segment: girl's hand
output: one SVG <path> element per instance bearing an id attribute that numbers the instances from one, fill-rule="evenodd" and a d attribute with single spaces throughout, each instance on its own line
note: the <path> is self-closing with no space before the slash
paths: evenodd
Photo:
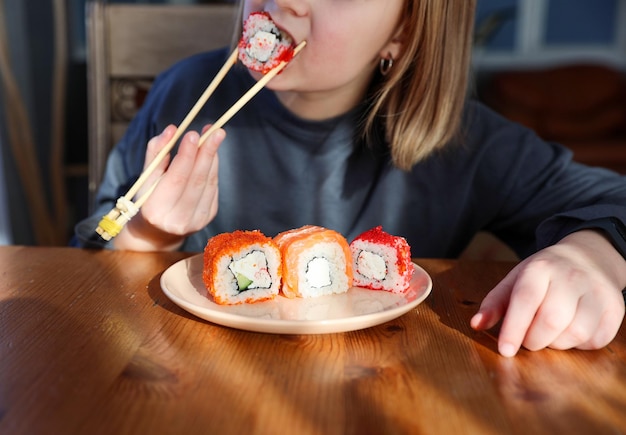
<path id="1" fill-rule="evenodd" d="M 218 163 L 217 150 L 226 135 L 223 129 L 217 129 L 202 146 L 198 148 L 199 134 L 193 131 L 186 133 L 182 138 L 178 151 L 169 165 L 169 158 L 165 159 L 146 181 L 137 195 L 138 199 L 160 177 L 157 187 L 140 209 L 139 213 L 130 220 L 114 240 L 114 248 L 144 251 L 176 250 L 180 246 L 186 236 L 205 227 L 216 216 L 218 203 Z M 144 168 L 148 166 L 158 153 L 170 140 L 176 132 L 176 127 L 170 125 L 158 136 L 151 139 L 148 143 Z"/>
<path id="2" fill-rule="evenodd" d="M 602 234 L 593 230 L 584 230 L 569 235 L 556 244 L 540 251 L 520 263 L 486 296 L 478 312 L 471 320 L 471 326 L 477 330 L 489 329 L 502 319 L 498 342 L 499 352 L 505 356 L 514 356 L 521 346 L 533 351 L 548 347 L 556 349 L 596 349 L 607 345 L 615 336 L 624 317 L 625 307 L 621 291 L 626 285 L 626 262 Z"/>

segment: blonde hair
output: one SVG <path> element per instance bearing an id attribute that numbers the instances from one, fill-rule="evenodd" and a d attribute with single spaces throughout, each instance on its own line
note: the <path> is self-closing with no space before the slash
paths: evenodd
<path id="1" fill-rule="evenodd" d="M 475 0 L 407 0 L 400 24 L 403 41 L 403 51 L 386 76 L 380 77 L 375 85 L 371 108 L 367 116 L 364 127 L 364 135 L 368 139 L 380 121 L 383 125 L 386 139 L 389 144 L 393 163 L 400 169 L 408 170 L 414 165 L 445 145 L 458 134 L 468 86 L 471 56 L 475 6 Z"/>
<path id="2" fill-rule="evenodd" d="M 442 148 L 459 133 L 463 108 L 467 92 L 471 58 L 475 8 L 476 0 L 406 0 L 399 27 L 402 31 L 403 51 L 386 76 L 379 76 L 372 85 L 371 103 L 363 125 L 363 136 L 368 143 L 374 140 L 377 131 L 382 125 L 394 165 L 403 170 L 408 170 L 435 151 Z M 239 1 L 239 19 L 235 31 L 235 39 L 240 35 L 244 1 Z"/>

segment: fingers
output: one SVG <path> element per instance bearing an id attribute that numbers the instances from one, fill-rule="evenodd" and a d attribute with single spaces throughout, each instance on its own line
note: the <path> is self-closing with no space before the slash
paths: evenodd
<path id="1" fill-rule="evenodd" d="M 567 328 L 548 346 L 555 349 L 565 349 L 576 348 L 585 350 L 598 349 L 605 346 L 611 342 L 617 333 L 624 317 L 624 305 L 620 297 L 613 297 L 615 293 L 609 292 L 606 299 L 597 294 L 587 292 L 580 299 L 575 316 Z"/>
<path id="2" fill-rule="evenodd" d="M 562 257 L 540 255 L 522 262 L 499 284 L 487 295 L 478 312 L 471 320 L 471 326 L 478 330 L 491 328 L 502 318 L 498 341 L 498 352 L 506 357 L 514 356 L 522 346 L 533 351 L 549 347 L 556 349 L 596 349 L 607 345 L 615 336 L 624 317 L 625 308 L 620 292 L 593 267 L 583 263 L 564 262 Z"/>
<path id="3" fill-rule="evenodd" d="M 582 287 L 569 286 L 565 287 L 555 283 L 547 283 L 546 296 L 538 308 L 534 318 L 528 326 L 528 330 L 523 341 L 523 346 L 530 350 L 539 350 L 553 345 L 559 337 L 563 336 L 565 331 L 569 330 L 580 337 L 576 343 L 580 343 L 586 330 L 588 335 L 598 322 L 598 316 L 592 315 L 592 311 L 584 307 L 584 301 L 578 297 L 585 291 Z M 583 340 L 589 339 L 587 334 Z M 575 338 L 568 334 L 568 338 Z"/>
<path id="4" fill-rule="evenodd" d="M 219 161 L 217 153 L 217 148 L 223 139 L 223 132 L 217 132 L 208 138 L 207 143 L 203 145 L 204 150 L 209 156 L 211 162 L 208 175 L 204 174 L 206 178 L 206 182 L 200 198 L 198 200 L 194 213 L 193 220 L 201 223 L 206 222 L 210 222 L 217 213 L 218 203 L 218 171 Z"/>
<path id="5" fill-rule="evenodd" d="M 148 221 L 152 224 L 171 234 L 185 234 L 199 229 L 209 223 L 215 214 L 217 202 L 214 198 L 217 194 L 217 150 L 225 136 L 225 132 L 220 128 L 207 139 L 206 143 L 199 146 L 200 135 L 194 131 L 187 132 L 182 138 L 177 153 L 158 184 L 156 189 L 142 208 L 142 212 Z"/>
<path id="6" fill-rule="evenodd" d="M 224 130 L 218 130 L 209 137 L 206 142 L 198 150 L 198 142 L 199 136 L 196 132 L 189 133 L 189 140 L 181 145 L 179 152 L 165 176 L 171 176 L 174 183 L 181 184 L 181 190 L 176 202 L 176 206 L 171 210 L 170 217 L 172 222 L 186 222 L 191 226 L 206 225 L 208 216 L 212 218 L 211 214 L 213 199 L 217 194 L 217 149 L 224 137 Z"/>
<path id="7" fill-rule="evenodd" d="M 525 336 L 526 331 L 532 322 L 537 308 L 544 298 L 542 292 L 534 291 L 535 285 L 523 276 L 528 274 L 524 268 L 524 262 L 514 268 L 484 299 L 478 311 L 470 321 L 470 326 L 477 330 L 483 330 L 491 328 L 503 319 L 498 342 L 499 352 L 504 356 L 510 357 L 515 355 L 521 346 Z"/>
<path id="8" fill-rule="evenodd" d="M 578 305 L 568 321 L 555 335 L 552 340 L 546 343 L 543 347 L 550 347 L 556 349 L 568 349 L 581 346 L 590 341 L 594 332 L 598 330 L 598 326 L 601 320 L 601 312 L 595 310 L 596 301 L 591 294 L 586 294 L 578 301 Z M 535 347 L 536 350 L 542 347 Z M 540 341 L 536 340 L 538 345 Z"/>
<path id="9" fill-rule="evenodd" d="M 491 328 L 497 324 L 504 316 L 508 308 L 511 293 L 518 277 L 520 265 L 511 270 L 501 282 L 492 289 L 484 299 L 478 311 L 470 321 L 470 326 L 477 330 L 483 330 Z"/>
<path id="10" fill-rule="evenodd" d="M 550 280 L 548 270 L 536 264 L 530 267 L 524 262 L 518 265 L 485 297 L 477 314 L 471 319 L 470 324 L 474 329 L 481 330 L 488 329 L 496 325 L 498 321 L 502 320 L 498 342 L 499 352 L 504 356 L 510 357 L 515 355 L 519 350 L 526 337 L 527 331 L 531 328 L 537 312 L 544 300 Z"/>
<path id="11" fill-rule="evenodd" d="M 165 147 L 173 137 L 176 131 L 176 127 L 173 125 L 169 125 L 158 135 L 149 140 L 147 147 L 144 165 L 144 169 L 154 160 L 163 147 Z M 164 168 L 168 166 L 163 162 L 158 166 Z"/>
<path id="12" fill-rule="evenodd" d="M 152 163 L 159 153 L 170 141 L 173 137 L 176 131 L 176 127 L 173 125 L 168 125 L 159 135 L 154 137 L 148 141 L 144 163 L 144 171 Z M 159 164 L 148 178 L 144 184 L 144 187 L 140 191 L 140 195 L 162 175 L 168 167 L 170 159 L 168 154 Z"/>
<path id="13" fill-rule="evenodd" d="M 520 348 L 540 306 L 543 302 L 550 282 L 550 276 L 547 269 L 539 263 L 532 266 L 524 265 L 517 276 L 516 281 L 513 285 L 509 306 L 503 320 L 498 341 L 499 351 L 503 356 L 511 357 L 515 355 Z"/>

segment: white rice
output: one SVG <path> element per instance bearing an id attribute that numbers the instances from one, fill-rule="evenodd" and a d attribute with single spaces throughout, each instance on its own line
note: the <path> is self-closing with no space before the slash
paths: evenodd
<path id="1" fill-rule="evenodd" d="M 259 243 L 249 245 L 232 256 L 223 256 L 218 263 L 218 274 L 215 281 L 215 291 L 217 296 L 234 304 L 273 297 L 278 294 L 280 288 L 279 269 L 282 265 L 279 251 L 274 247 Z M 238 273 L 245 275 L 251 282 L 247 289 L 240 291 L 236 275 Z"/>
<path id="2" fill-rule="evenodd" d="M 271 19 L 266 14 L 251 14 L 244 24 L 243 34 L 239 43 L 239 58 L 247 68 L 257 71 L 266 72 L 278 65 L 285 53 L 293 48 L 293 40 L 287 33 L 279 29 Z"/>
<path id="3" fill-rule="evenodd" d="M 398 293 L 405 291 L 408 284 L 408 278 L 401 275 L 398 269 L 398 254 L 396 249 L 386 245 L 360 240 L 354 240 L 350 246 L 353 259 L 354 286 L 383 290 Z"/>
<path id="4" fill-rule="evenodd" d="M 324 295 L 346 293 L 350 287 L 349 279 L 346 273 L 346 262 L 351 260 L 346 258 L 342 246 L 335 242 L 321 242 L 316 244 L 301 254 L 297 261 L 298 275 L 298 292 L 300 297 L 307 298 L 316 297 Z"/>

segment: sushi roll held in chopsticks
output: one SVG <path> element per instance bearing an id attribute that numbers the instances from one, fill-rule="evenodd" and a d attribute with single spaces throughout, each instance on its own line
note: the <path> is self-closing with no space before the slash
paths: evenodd
<path id="1" fill-rule="evenodd" d="M 204 253 L 203 281 L 209 293 L 215 302 L 222 305 L 258 302 L 272 299 L 279 293 L 281 280 L 281 258 L 278 248 L 271 238 L 267 237 L 259 231 L 242 231 L 238 230 L 231 233 L 222 233 L 208 240 Z"/>
<path id="2" fill-rule="evenodd" d="M 250 14 L 244 23 L 242 36 L 238 44 L 239 54 L 239 58 L 246 67 L 252 70 L 265 74 L 277 66 L 282 62 L 288 62 L 294 57 L 294 42 L 291 36 L 286 32 L 278 28 L 267 12 L 255 12 Z"/>
<path id="3" fill-rule="evenodd" d="M 352 264 L 348 242 L 340 233 L 323 227 L 308 225 L 280 233 L 274 239 L 279 248 L 282 255 L 283 269 L 283 276 L 282 293 L 289 298 L 309 298 L 325 295 L 346 293 L 352 285 Z"/>
<path id="4" fill-rule="evenodd" d="M 383 231 L 382 227 L 378 226 L 362 233 L 351 242 L 350 247 L 353 260 L 354 274 L 354 285 L 360 287 L 376 290 L 383 290 L 395 293 L 401 293 L 409 288 L 411 278 L 414 272 L 414 267 L 411 260 L 410 246 L 406 240 L 402 237 L 392 235 Z"/>

